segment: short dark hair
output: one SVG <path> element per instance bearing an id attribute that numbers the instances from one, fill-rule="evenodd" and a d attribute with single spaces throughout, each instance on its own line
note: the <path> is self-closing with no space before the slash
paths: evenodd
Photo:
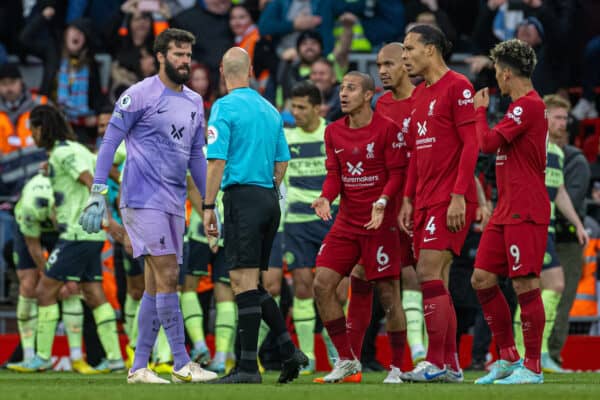
<path id="1" fill-rule="evenodd" d="M 194 35 L 188 31 L 180 29 L 173 28 L 169 28 L 160 33 L 155 40 L 153 49 L 155 54 L 160 53 L 166 56 L 170 42 L 175 42 L 175 45 L 178 46 L 182 43 L 189 43 L 192 45 L 194 45 L 196 41 Z"/>
<path id="2" fill-rule="evenodd" d="M 308 100 L 311 105 L 319 105 L 322 103 L 322 99 L 320 91 L 315 84 L 311 81 L 306 80 L 298 83 L 294 86 L 292 90 L 291 97 L 308 97 Z"/>
<path id="3" fill-rule="evenodd" d="M 372 77 L 369 75 L 365 73 L 357 71 L 351 71 L 347 73 L 346 72 L 345 76 L 355 76 L 361 78 L 361 85 L 363 89 L 363 91 L 375 91 L 375 83 Z"/>
<path id="4" fill-rule="evenodd" d="M 317 63 L 322 63 L 328 65 L 333 71 L 335 68 L 334 63 L 328 59 L 324 57 L 319 57 L 318 59 L 314 61 L 312 65 L 316 64 Z"/>
<path id="5" fill-rule="evenodd" d="M 490 52 L 490 56 L 495 63 L 503 67 L 507 67 L 514 71 L 517 75 L 528 78 L 531 78 L 534 69 L 537 63 L 537 58 L 534 50 L 526 42 L 516 39 L 510 39 L 496 45 Z"/>
<path id="6" fill-rule="evenodd" d="M 318 31 L 314 30 L 305 30 L 307 31 L 302 31 L 298 36 L 296 43 L 296 49 L 299 49 L 300 46 L 305 40 L 312 39 L 318 42 L 322 50 L 323 48 L 323 40 L 322 36 Z"/>
<path id="7" fill-rule="evenodd" d="M 41 135 L 39 145 L 47 150 L 51 150 L 53 148 L 56 141 L 72 140 L 76 140 L 76 138 L 71 127 L 62 114 L 58 109 L 51 105 L 40 105 L 33 108 L 30 114 L 29 120 L 31 127 L 41 127 Z"/>
<path id="8" fill-rule="evenodd" d="M 114 106 L 109 103 L 106 103 L 102 105 L 102 106 L 99 110 L 98 115 L 103 114 L 112 114 L 114 110 Z"/>
<path id="9" fill-rule="evenodd" d="M 420 35 L 419 41 L 425 45 L 433 45 L 444 58 L 451 52 L 452 48 L 452 43 L 448 41 L 444 33 L 438 28 L 434 26 L 427 24 L 419 24 L 412 27 L 407 33 L 414 33 Z"/>

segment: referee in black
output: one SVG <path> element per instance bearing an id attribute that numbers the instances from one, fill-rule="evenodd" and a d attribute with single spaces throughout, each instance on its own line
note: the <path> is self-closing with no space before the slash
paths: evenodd
<path id="1" fill-rule="evenodd" d="M 225 80 L 228 94 L 213 105 L 208 126 L 208 164 L 206 196 L 203 207 L 203 218 L 206 235 L 218 237 L 218 224 L 214 210 L 216 197 L 220 187 L 223 191 L 225 256 L 238 309 L 238 330 L 241 349 L 241 356 L 234 371 L 214 383 L 262 383 L 257 363 L 257 346 L 259 326 L 262 317 L 276 336 L 283 362 L 279 383 L 288 383 L 298 376 L 299 370 L 308 363 L 307 357 L 293 344 L 280 311 L 275 301 L 259 283 L 260 270 L 267 270 L 271 248 L 281 218 L 277 190 L 284 176 L 290 155 L 283 129 L 283 123 L 278 111 L 254 90 L 249 88 L 249 80 L 252 73 L 248 52 L 235 46 L 226 52 L 221 62 L 221 73 Z"/>

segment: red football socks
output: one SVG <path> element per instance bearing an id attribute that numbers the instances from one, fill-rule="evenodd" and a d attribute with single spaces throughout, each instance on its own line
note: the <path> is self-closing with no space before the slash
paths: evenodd
<path id="1" fill-rule="evenodd" d="M 346 327 L 346 320 L 345 316 L 335 320 L 328 321 L 324 321 L 323 323 L 328 333 L 338 352 L 339 356 L 341 360 L 351 360 L 355 358 L 352 352 L 348 338 Z"/>
<path id="2" fill-rule="evenodd" d="M 391 365 L 400 369 L 401 369 L 403 361 L 407 337 L 406 334 L 406 330 L 401 331 L 388 331 L 387 333 L 390 345 L 392 356 Z"/>
<path id="3" fill-rule="evenodd" d="M 449 366 L 452 370 L 456 371 L 460 371 L 460 366 L 458 358 L 457 345 L 457 320 L 456 313 L 450 293 L 446 290 L 448 296 L 449 308 L 448 322 L 448 326 L 445 339 L 445 364 Z"/>
<path id="4" fill-rule="evenodd" d="M 475 291 L 483 310 L 485 318 L 492 333 L 499 350 L 501 359 L 513 362 L 520 358 L 515 346 L 512 328 L 512 319 L 509 307 L 507 302 L 499 287 L 496 285 L 489 288 Z"/>
<path id="5" fill-rule="evenodd" d="M 350 291 L 350 301 L 348 309 L 347 322 L 347 332 L 351 347 L 353 352 L 357 358 L 361 358 L 363 341 L 366 331 L 371 321 L 373 297 L 373 285 L 367 281 L 351 276 Z"/>
<path id="6" fill-rule="evenodd" d="M 426 360 L 440 368 L 444 368 L 445 360 L 445 344 L 446 334 L 448 330 L 448 317 L 451 311 L 450 300 L 442 280 L 432 280 L 421 283 L 424 307 L 424 315 L 429 342 Z"/>
<path id="7" fill-rule="evenodd" d="M 539 374 L 541 371 L 541 364 L 540 364 L 542 340 L 545 323 L 545 315 L 540 288 L 518 295 L 518 301 L 521 308 L 521 315 L 522 327 L 525 350 L 524 366 L 530 370 Z"/>

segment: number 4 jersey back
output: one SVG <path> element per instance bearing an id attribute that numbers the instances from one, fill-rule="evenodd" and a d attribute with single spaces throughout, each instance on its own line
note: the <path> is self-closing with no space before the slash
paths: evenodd
<path id="1" fill-rule="evenodd" d="M 326 162 L 328 173 L 322 194 L 331 201 L 329 181 L 335 179 L 340 186 L 341 201 L 336 221 L 338 227 L 360 234 L 370 233 L 363 226 L 371 220 L 372 204 L 384 193 L 384 189 L 393 175 L 399 183 L 392 193 L 385 193 L 391 198 L 385 211 L 384 226 L 396 225 L 396 218 L 394 214 L 394 198 L 401 186 L 404 170 L 407 166 L 406 146 L 400 128 L 391 120 L 374 111 L 371 123 L 364 127 L 356 129 L 348 128 L 349 117 L 345 117 L 329 125 L 326 130 L 325 139 L 327 157 Z"/>

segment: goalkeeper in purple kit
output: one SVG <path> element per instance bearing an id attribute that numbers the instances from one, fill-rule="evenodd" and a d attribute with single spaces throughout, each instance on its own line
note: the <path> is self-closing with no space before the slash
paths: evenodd
<path id="1" fill-rule="evenodd" d="M 190 32 L 168 28 L 155 39 L 154 50 L 160 64 L 159 74 L 148 78 L 130 87 L 118 100 L 98 155 L 95 178 L 88 204 L 81 216 L 80 223 L 87 232 L 98 232 L 107 218 L 105 195 L 107 190 L 106 181 L 118 145 L 125 139 L 127 158 L 123 179 L 120 208 L 124 224 L 131 241 L 135 257 L 145 256 L 145 292 L 141 302 L 139 316 L 139 334 L 133 365 L 127 378 L 129 383 L 170 383 L 146 367 L 160 326 L 164 327 L 174 358 L 172 381 L 176 383 L 209 381 L 217 377 L 215 373 L 204 370 L 190 359 L 185 347 L 184 325 L 176 291 L 179 265 L 182 261 L 185 220 L 186 175 L 188 168 L 203 198 L 205 193 L 206 161 L 203 151 L 204 141 L 203 98 L 182 84 L 189 81 L 192 46 L 196 40 Z"/>

